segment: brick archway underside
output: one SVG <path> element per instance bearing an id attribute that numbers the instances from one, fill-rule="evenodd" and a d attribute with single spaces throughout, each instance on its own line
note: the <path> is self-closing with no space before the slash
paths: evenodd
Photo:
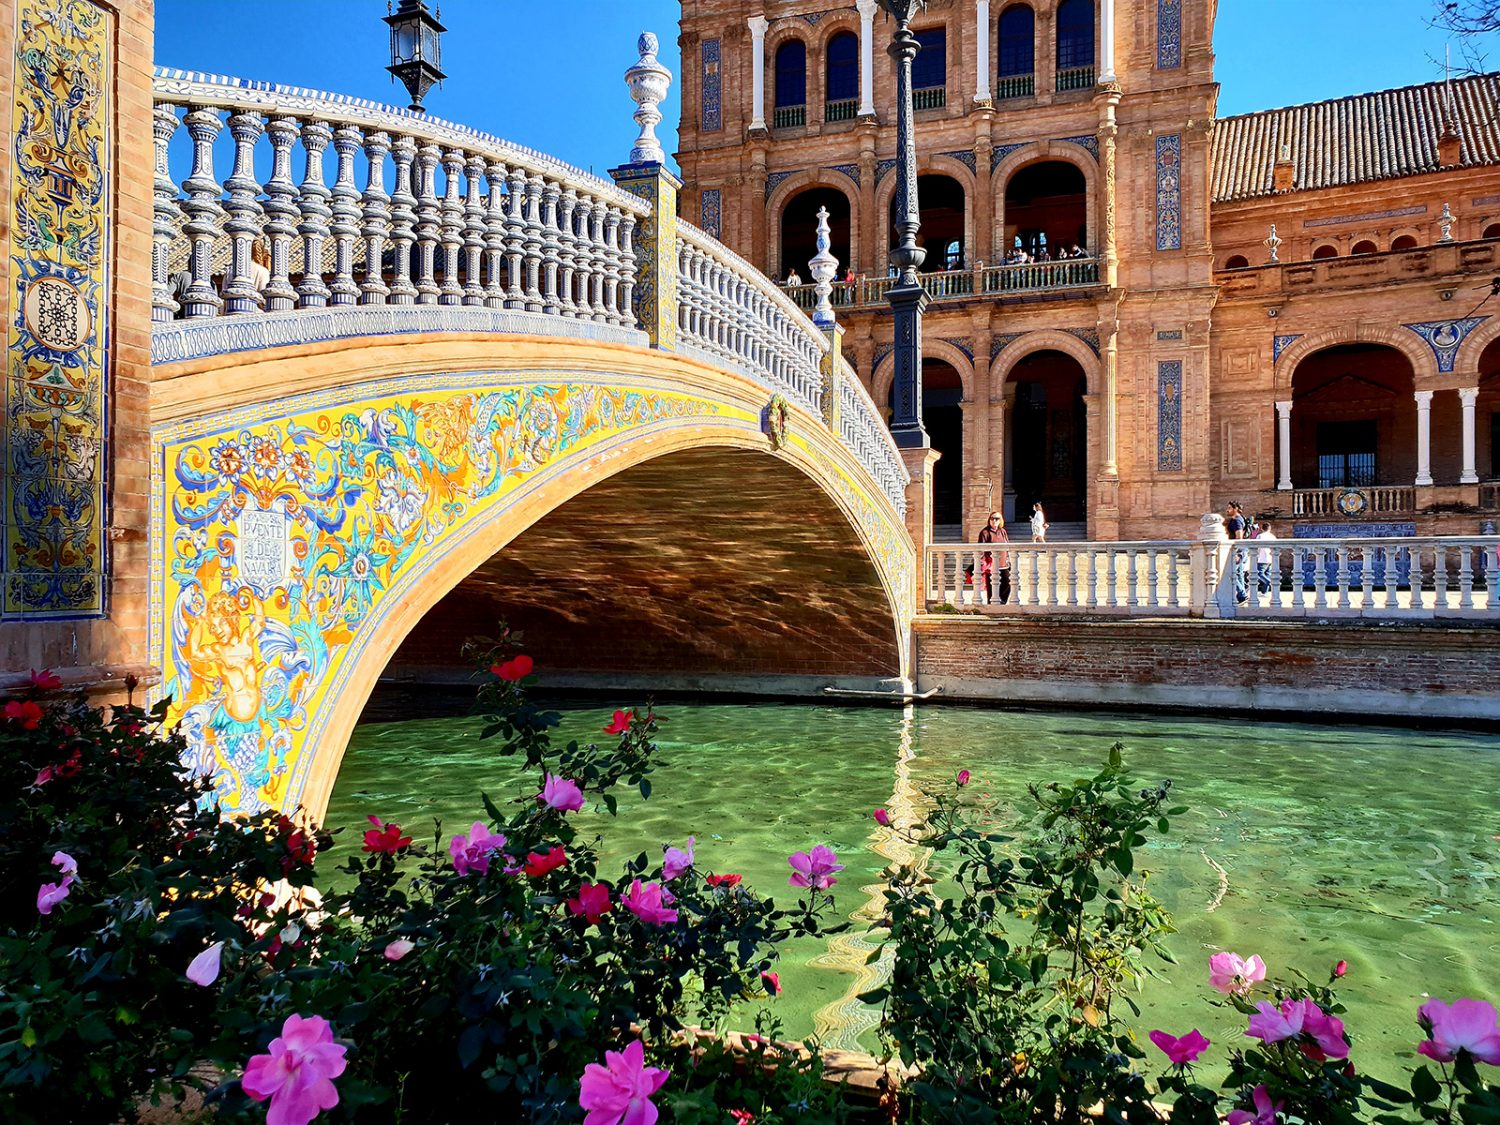
<path id="1" fill-rule="evenodd" d="M 418 623 L 392 657 L 385 675 L 406 680 L 445 679 L 466 666 L 460 653 L 465 638 L 492 632 L 499 619 L 524 631 L 539 668 L 559 672 L 644 672 L 754 677 L 772 675 L 895 676 L 900 664 L 878 575 L 837 506 L 792 465 L 742 449 L 712 448 L 677 452 L 643 463 L 596 484 L 540 520 L 463 579 Z"/>

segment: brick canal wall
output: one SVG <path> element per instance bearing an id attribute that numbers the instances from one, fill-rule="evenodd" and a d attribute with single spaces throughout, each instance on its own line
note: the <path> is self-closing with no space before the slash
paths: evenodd
<path id="1" fill-rule="evenodd" d="M 1194 620 L 987 618 L 925 615 L 915 623 L 919 689 L 939 688 L 945 698 L 1035 703 L 1176 708 L 1466 720 L 1500 720 L 1500 630 L 1492 626 L 1318 622 L 1226 622 Z"/>

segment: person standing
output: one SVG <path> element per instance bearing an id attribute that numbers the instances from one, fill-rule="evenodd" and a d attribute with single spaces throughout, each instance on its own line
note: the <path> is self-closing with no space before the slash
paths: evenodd
<path id="1" fill-rule="evenodd" d="M 1271 594 L 1273 587 L 1272 568 L 1275 548 L 1259 544 L 1256 553 L 1257 588 L 1259 595 Z M 1277 540 L 1269 521 L 1261 521 L 1258 525 L 1257 543 L 1261 544 Z"/>
<path id="2" fill-rule="evenodd" d="M 1032 541 L 1036 543 L 1046 542 L 1046 533 L 1050 525 L 1046 520 L 1042 505 L 1038 502 L 1033 504 L 1032 514 L 1029 521 Z"/>
<path id="3" fill-rule="evenodd" d="M 786 288 L 790 289 L 801 285 L 802 281 L 794 266 L 789 268 L 784 284 Z"/>
<path id="4" fill-rule="evenodd" d="M 1229 561 L 1232 572 L 1236 604 L 1241 605 L 1246 603 L 1248 595 L 1247 571 L 1248 565 L 1248 552 L 1232 552 Z M 1231 500 L 1226 507 L 1225 526 L 1226 532 L 1231 542 L 1247 539 L 1247 522 L 1238 503 Z"/>
<path id="5" fill-rule="evenodd" d="M 1009 600 L 1011 580 L 1010 557 L 1008 551 L 998 550 L 992 553 L 986 551 L 981 558 L 981 569 L 988 604 L 996 604 L 995 580 L 998 576 L 998 604 L 1006 604 Z M 997 511 L 989 515 L 987 524 L 977 536 L 980 543 L 1009 543 L 1009 537 L 1004 525 L 1003 515 Z"/>

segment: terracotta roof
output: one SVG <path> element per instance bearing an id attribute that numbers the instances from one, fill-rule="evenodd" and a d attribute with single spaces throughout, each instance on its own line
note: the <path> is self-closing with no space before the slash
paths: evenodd
<path id="1" fill-rule="evenodd" d="M 1308 190 L 1421 174 L 1438 170 L 1438 139 L 1442 132 L 1448 85 L 1442 81 L 1220 119 L 1215 124 L 1212 163 L 1212 198 L 1216 203 L 1272 194 L 1273 167 L 1281 144 L 1290 144 L 1295 189 Z M 1451 115 L 1461 137 L 1461 163 L 1466 166 L 1500 164 L 1500 72 L 1451 80 Z"/>

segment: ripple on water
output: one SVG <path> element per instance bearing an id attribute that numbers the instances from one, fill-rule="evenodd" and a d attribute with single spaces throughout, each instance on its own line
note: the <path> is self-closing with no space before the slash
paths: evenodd
<path id="1" fill-rule="evenodd" d="M 1168 943 L 1180 964 L 1165 966 L 1142 998 L 1141 1028 L 1199 1029 L 1227 1045 L 1244 1033 L 1240 1017 L 1206 1005 L 1206 956 L 1221 948 L 1260 953 L 1273 968 L 1295 965 L 1316 979 L 1340 958 L 1352 966 L 1341 989 L 1359 1054 L 1391 1058 L 1415 1042 L 1415 1008 L 1423 995 L 1500 997 L 1500 971 L 1493 936 L 1500 921 L 1500 820 L 1492 796 L 1500 790 L 1500 739 L 1478 733 L 1312 726 L 1274 722 L 929 707 L 917 712 L 788 704 L 704 704 L 670 704 L 652 800 L 625 794 L 618 819 L 587 812 L 588 830 L 601 832 L 606 858 L 621 859 L 696 835 L 698 861 L 706 870 L 737 871 L 765 895 L 788 898 L 786 854 L 819 842 L 834 846 L 843 862 L 837 905 L 851 916 L 864 909 L 885 865 L 869 813 L 892 802 L 898 774 L 928 788 L 949 784 L 960 767 L 974 770 L 969 796 L 993 825 L 1011 831 L 1027 810 L 1026 783 L 1082 777 L 1094 769 L 1116 739 L 1127 743 L 1127 762 L 1143 783 L 1171 776 L 1174 795 L 1190 807 L 1173 834 L 1146 847 L 1154 892 L 1174 914 L 1179 930 Z M 483 816 L 479 790 L 501 799 L 526 796 L 513 760 L 498 758 L 469 717 L 360 725 L 348 749 L 327 815 L 330 826 L 362 827 L 369 812 L 415 828 L 438 816 L 450 830 Z M 833 1041 L 871 1046 L 870 1017 L 849 1000 L 856 983 L 840 950 L 807 942 L 788 951 L 777 1010 L 792 1035 L 821 1026 Z M 562 738 L 591 739 L 624 703 L 563 707 Z"/>

